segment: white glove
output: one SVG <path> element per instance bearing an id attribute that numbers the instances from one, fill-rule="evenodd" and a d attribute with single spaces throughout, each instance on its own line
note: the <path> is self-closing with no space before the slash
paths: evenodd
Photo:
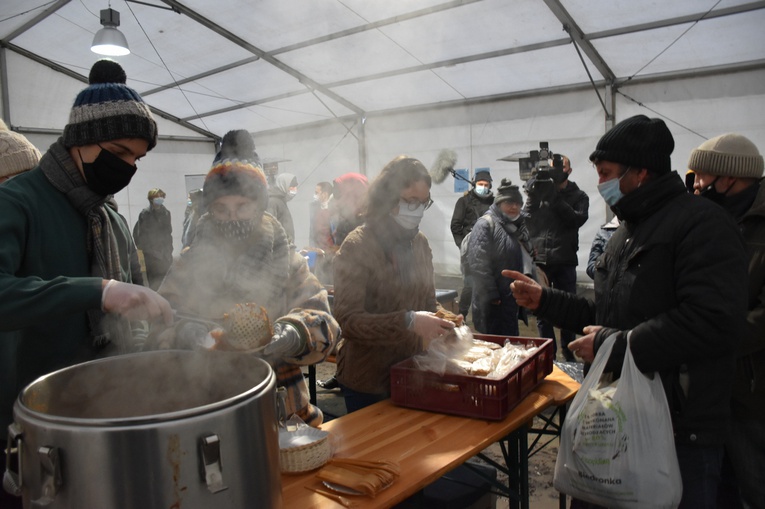
<path id="1" fill-rule="evenodd" d="M 277 322 L 274 325 L 274 334 L 271 341 L 264 349 L 263 355 L 268 358 L 282 359 L 284 358 L 295 357 L 303 353 L 306 347 L 306 341 L 301 336 L 296 326 L 286 322 Z"/>
<path id="2" fill-rule="evenodd" d="M 162 319 L 166 325 L 173 325 L 173 312 L 168 301 L 154 291 L 147 287 L 111 280 L 104 280 L 102 295 L 102 310 L 107 313 L 116 313 L 129 320 L 142 320 L 155 321 Z"/>
<path id="3" fill-rule="evenodd" d="M 425 311 L 415 311 L 414 318 L 409 328 L 420 336 L 427 344 L 431 340 L 448 332 L 455 327 L 454 322 L 437 317 L 434 313 Z"/>

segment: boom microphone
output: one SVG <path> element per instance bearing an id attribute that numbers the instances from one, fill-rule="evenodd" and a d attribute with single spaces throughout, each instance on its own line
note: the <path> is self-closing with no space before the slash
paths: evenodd
<path id="1" fill-rule="evenodd" d="M 430 171 L 430 175 L 435 184 L 441 184 L 447 177 L 450 174 L 454 175 L 454 167 L 457 161 L 457 155 L 455 151 L 446 149 L 440 151 Z"/>

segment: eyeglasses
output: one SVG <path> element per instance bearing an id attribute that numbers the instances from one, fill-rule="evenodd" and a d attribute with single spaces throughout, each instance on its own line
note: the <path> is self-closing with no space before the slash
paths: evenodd
<path id="1" fill-rule="evenodd" d="M 407 200 L 403 198 L 400 198 L 400 201 L 406 203 L 408 211 L 414 211 L 421 206 L 424 206 L 425 210 L 429 209 L 432 205 L 434 203 L 430 195 L 427 200 L 424 202 L 415 199 Z"/>

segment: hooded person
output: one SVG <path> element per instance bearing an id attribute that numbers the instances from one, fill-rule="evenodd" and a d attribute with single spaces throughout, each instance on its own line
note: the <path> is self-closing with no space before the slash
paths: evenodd
<path id="1" fill-rule="evenodd" d="M 456 201 L 451 220 L 450 227 L 454 241 L 462 253 L 467 249 L 467 245 L 463 246 L 463 241 L 473 228 L 477 220 L 487 212 L 494 201 L 494 196 L 492 192 L 492 178 L 490 172 L 486 169 L 476 171 L 473 182 L 475 187 L 465 193 Z M 459 299 L 459 313 L 466 317 L 471 309 L 473 290 L 473 278 L 469 271 L 469 267 L 461 263 L 461 269 L 463 276 L 463 284 Z"/>
<path id="2" fill-rule="evenodd" d="M 293 220 L 289 209 L 286 203 L 293 199 L 297 193 L 298 185 L 297 179 L 293 174 L 287 173 L 281 173 L 276 176 L 275 181 L 275 185 L 269 189 L 269 196 L 267 212 L 277 219 L 283 227 L 291 243 L 295 243 L 295 233 Z"/>
<path id="3" fill-rule="evenodd" d="M 193 242 L 172 265 L 159 290 L 181 315 L 199 317 L 199 320 L 179 320 L 173 328 L 152 330 L 152 339 L 158 347 L 195 349 L 216 348 L 261 355 L 274 366 L 278 386 L 287 388 L 286 406 L 287 415 L 295 414 L 311 426 L 318 426 L 324 420 L 321 410 L 310 403 L 309 392 L 300 367 L 324 361 L 336 342 L 340 330 L 329 309 L 327 292 L 309 270 L 306 260 L 293 249 L 281 224 L 265 211 L 268 200 L 267 180 L 256 155 L 247 151 L 231 154 L 215 161 L 204 181 L 202 195 L 205 214 L 200 217 Z"/>
<path id="4" fill-rule="evenodd" d="M 366 200 L 369 184 L 366 176 L 355 172 L 350 172 L 342 175 L 333 180 L 333 199 L 331 205 L 331 230 L 335 246 L 340 247 L 348 234 L 363 223 L 363 211 L 366 205 Z"/>
<path id="5" fill-rule="evenodd" d="M 524 251 L 530 247 L 529 238 L 521 212 L 523 205 L 523 198 L 519 188 L 508 179 L 502 179 L 493 203 L 487 212 L 477 220 L 467 239 L 466 264 L 473 279 L 474 297 L 472 302 L 473 322 L 476 331 L 486 334 L 519 336 L 519 309 L 513 297 L 506 279 L 502 275 L 502 270 L 516 270 L 520 272 L 527 272 L 524 268 Z"/>
<path id="6" fill-rule="evenodd" d="M 137 93 L 125 85 L 125 73 L 116 62 L 100 60 L 91 68 L 88 86 L 77 95 L 62 137 L 52 144 L 37 166 L 0 186 L 0 337 L 1 342 L 10 334 L 19 339 L 16 357 L 16 384 L 3 385 L 2 392 L 16 395 L 20 389 L 37 378 L 52 371 L 103 356 L 133 351 L 137 348 L 129 320 L 172 320 L 172 311 L 167 301 L 148 288 L 131 284 L 130 253 L 132 241 L 128 225 L 108 203 L 112 195 L 127 186 L 136 170 L 136 161 L 156 145 L 157 126 L 148 107 Z M 11 415 L 11 406 L 2 406 L 3 427 Z"/>
<path id="7" fill-rule="evenodd" d="M 570 344 L 571 351 L 590 364 L 608 337 L 615 341 L 604 372 L 619 377 L 627 347 L 637 368 L 645 374 L 656 373 L 660 377 L 667 400 L 682 483 L 681 508 L 718 508 L 716 497 L 723 448 L 728 430 L 736 350 L 744 330 L 747 305 L 747 257 L 744 242 L 735 221 L 711 202 L 688 193 L 683 178 L 670 169 L 674 138 L 662 119 L 639 115 L 623 120 L 602 136 L 590 158 L 599 177 L 598 191 L 621 221 L 595 265 L 594 299 L 542 287 L 518 272 L 506 271 L 516 301 L 552 323 L 583 335 Z"/>
<path id="8" fill-rule="evenodd" d="M 727 133 L 706 141 L 690 153 L 688 167 L 695 175 L 694 187 L 698 194 L 717 203 L 735 219 L 741 229 L 749 253 L 747 303 L 747 322 L 736 356 L 736 364 L 731 403 L 732 417 L 731 432 L 725 445 L 725 454 L 719 507 L 761 507 L 765 507 L 765 469 L 759 467 L 765 464 L 765 188 L 763 177 L 764 159 L 752 141 L 737 133 Z"/>

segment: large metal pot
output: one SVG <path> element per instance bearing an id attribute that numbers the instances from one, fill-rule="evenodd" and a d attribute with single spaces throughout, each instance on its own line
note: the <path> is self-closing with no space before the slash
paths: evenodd
<path id="1" fill-rule="evenodd" d="M 9 428 L 9 447 L 15 446 L 19 469 L 6 468 L 3 484 L 6 490 L 22 495 L 25 508 L 118 509 L 265 508 L 282 506 L 276 407 L 275 375 L 267 362 L 253 356 L 223 352 L 158 351 L 107 358 L 77 365 L 44 376 L 25 388 L 14 405 L 14 422 Z"/>

